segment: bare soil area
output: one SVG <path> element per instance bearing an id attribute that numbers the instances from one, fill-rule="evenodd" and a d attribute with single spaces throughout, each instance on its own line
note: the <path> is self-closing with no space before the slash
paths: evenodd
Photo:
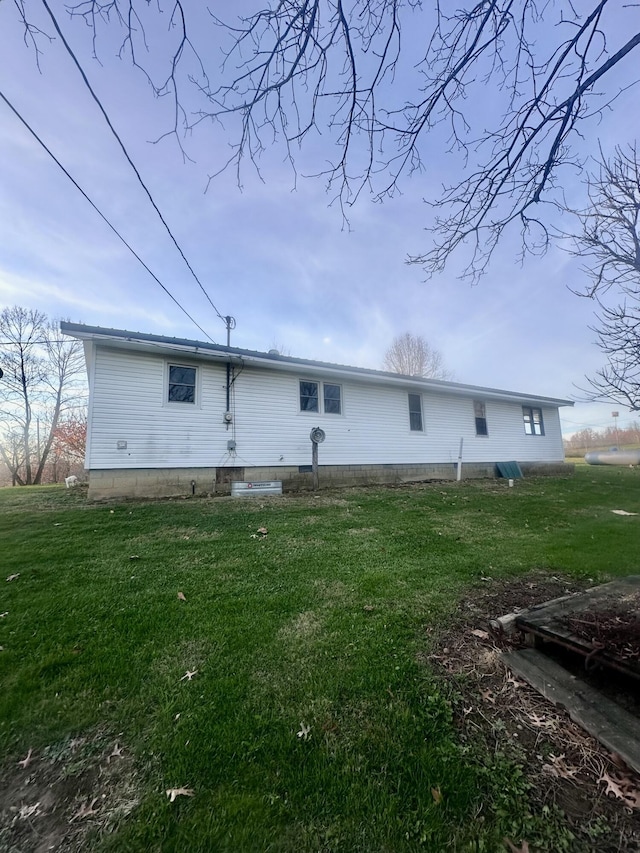
<path id="1" fill-rule="evenodd" d="M 534 810 L 560 809 L 576 841 L 571 851 L 597 851 L 601 853 L 640 851 L 640 777 L 627 767 L 618 756 L 610 752 L 525 683 L 514 677 L 500 660 L 501 651 L 520 646 L 524 640 L 518 633 L 510 637 L 494 637 L 487 624 L 493 618 L 587 588 L 569 579 L 537 571 L 515 581 L 490 579 L 461 602 L 452 624 L 443 634 L 427 628 L 434 644 L 428 661 L 452 679 L 454 713 L 463 738 L 470 742 L 483 741 L 519 761 L 531 786 L 531 803 Z M 637 623 L 634 612 L 625 610 L 596 614 L 601 643 L 616 643 L 617 653 L 632 654 Z M 613 671 L 592 676 L 598 686 L 635 713 L 640 713 L 632 685 L 622 683 Z M 524 839 L 510 840 L 520 845 L 507 849 L 532 850 Z M 591 635 L 596 623 L 582 627 Z"/>
<path id="2" fill-rule="evenodd" d="M 94 732 L 53 744 L 38 752 L 30 750 L 24 758 L 12 766 L 4 766 L 0 784 L 0 850 L 4 853 L 45 853 L 64 850 L 73 853 L 92 849 L 92 840 L 113 830 L 139 803 L 133 759 L 118 739 L 101 732 Z"/>

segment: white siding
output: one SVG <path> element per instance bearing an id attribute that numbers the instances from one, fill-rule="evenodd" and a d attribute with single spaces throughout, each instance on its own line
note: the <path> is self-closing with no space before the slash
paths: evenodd
<path id="1" fill-rule="evenodd" d="M 198 365 L 199 393 L 196 404 L 165 404 L 167 357 L 100 346 L 96 347 L 90 405 L 91 438 L 87 462 L 89 469 L 181 467 L 302 465 L 310 463 L 310 428 L 320 425 L 328 436 L 319 449 L 320 464 L 331 465 L 455 462 L 461 437 L 464 441 L 463 460 L 473 463 L 505 460 L 556 462 L 564 459 L 558 409 L 552 406 L 543 408 L 545 436 L 528 436 L 524 430 L 521 404 L 476 397 L 485 401 L 488 437 L 476 437 L 473 398 L 431 393 L 422 393 L 424 432 L 412 432 L 409 427 L 408 392 L 416 393 L 415 388 L 392 387 L 354 380 L 342 381 L 330 376 L 327 380 L 342 387 L 342 415 L 299 412 L 299 379 L 317 380 L 315 376 L 249 367 L 239 370 L 231 392 L 232 427 L 227 429 L 222 419 L 226 408 L 225 365 L 180 357 L 170 362 Z M 236 456 L 227 451 L 228 439 L 236 440 Z M 117 441 L 127 441 L 126 449 L 117 449 Z"/>

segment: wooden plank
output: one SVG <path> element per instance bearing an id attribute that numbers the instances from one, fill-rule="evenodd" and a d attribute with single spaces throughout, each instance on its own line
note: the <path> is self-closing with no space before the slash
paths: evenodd
<path id="1" fill-rule="evenodd" d="M 501 654 L 502 660 L 513 673 L 521 677 L 553 704 L 566 710 L 571 718 L 610 750 L 619 754 L 629 767 L 640 773 L 640 720 L 590 686 L 581 681 L 543 654 L 534 649 L 525 649 Z"/>
<path id="2" fill-rule="evenodd" d="M 558 618 L 583 610 L 591 610 L 598 609 L 598 605 L 605 606 L 614 599 L 623 603 L 626 596 L 632 596 L 640 592 L 640 575 L 631 575 L 591 589 L 573 596 L 563 597 L 540 605 L 536 605 L 519 615 L 519 620 L 535 626 L 544 626 Z"/>
<path id="3" fill-rule="evenodd" d="M 559 642 L 572 648 L 577 652 L 586 656 L 594 655 L 599 662 L 625 672 L 636 677 L 640 676 L 640 660 L 629 656 L 622 658 L 612 649 L 595 645 L 583 636 L 576 635 L 567 622 L 568 617 L 578 617 L 580 613 L 595 613 L 617 608 L 634 612 L 639 610 L 638 601 L 640 597 L 640 575 L 632 575 L 591 589 L 576 595 L 563 597 L 534 606 L 518 614 L 516 620 L 516 627 L 526 634 L 534 634 L 548 640 Z"/>

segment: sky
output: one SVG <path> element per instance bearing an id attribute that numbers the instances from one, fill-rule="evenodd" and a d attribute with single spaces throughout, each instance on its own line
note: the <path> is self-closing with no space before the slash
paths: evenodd
<path id="1" fill-rule="evenodd" d="M 455 261 L 444 272 L 425 282 L 425 272 L 405 259 L 428 249 L 426 199 L 453 172 L 444 151 L 431 151 L 426 171 L 405 180 L 396 198 L 377 204 L 365 193 L 350 211 L 348 229 L 320 179 L 294 177 L 279 148 L 264 154 L 261 177 L 247 168 L 240 188 L 232 171 L 208 181 L 217 164 L 227 156 L 231 139 L 202 123 L 183 141 L 190 159 L 185 159 L 173 138 L 158 139 L 173 123 L 170 100 L 154 98 L 143 76 L 117 56 L 117 42 L 105 36 L 93 58 L 90 32 L 80 21 L 68 19 L 61 4 L 52 4 L 60 24 L 166 221 L 219 313 L 235 317 L 231 345 L 260 351 L 275 347 L 293 356 L 379 369 L 392 338 L 407 331 L 425 337 L 441 354 L 455 381 L 578 401 L 573 408 L 560 409 L 565 436 L 585 427 L 599 429 L 613 425 L 612 411 L 619 411 L 620 428 L 635 419 L 621 405 L 579 403 L 586 379 L 604 360 L 594 343 L 594 304 L 571 293 L 587 281 L 578 261 L 558 247 L 519 263 L 517 235 L 508 236 L 495 255 L 488 273 L 476 287 L 460 280 Z M 20 304 L 76 323 L 203 340 L 202 332 L 177 307 L 8 108 L 0 101 L 0 307 Z M 42 40 L 38 64 L 11 2 L 0 3 L 0 89 L 129 244 L 213 340 L 225 344 L 226 330 L 170 239 L 59 39 Z M 623 93 L 614 110 L 589 131 L 588 145 L 633 141 L 639 93 L 633 89 Z M 312 142 L 312 153 L 322 158 L 322 136 Z M 51 33 L 51 25 L 39 16 L 37 23 Z"/>

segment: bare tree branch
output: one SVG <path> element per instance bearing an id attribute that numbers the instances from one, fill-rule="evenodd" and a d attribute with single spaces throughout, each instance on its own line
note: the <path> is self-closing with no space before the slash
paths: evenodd
<path id="1" fill-rule="evenodd" d="M 321 164 L 313 171 L 325 179 L 344 216 L 364 191 L 379 201 L 393 196 L 409 176 L 429 169 L 433 150 L 447 150 L 462 159 L 461 178 L 446 183 L 439 195 L 426 198 L 433 207 L 432 245 L 408 258 L 432 275 L 441 271 L 452 254 L 466 253 L 465 275 L 475 281 L 485 272 L 492 254 L 506 230 L 520 229 L 524 252 L 542 252 L 548 243 L 547 206 L 562 205 L 559 189 L 563 170 L 580 171 L 585 154 L 580 148 L 584 133 L 611 108 L 617 96 L 636 81 L 640 40 L 636 7 L 611 0 L 593 0 L 579 5 L 569 0 L 472 0 L 458 4 L 424 4 L 416 0 L 255 0 L 241 7 L 250 11 L 224 22 L 211 11 L 205 18 L 178 0 L 79 0 L 68 5 L 71 17 L 88 25 L 96 56 L 102 28 L 121 28 L 120 54 L 144 74 L 156 95 L 173 99 L 173 123 L 168 132 L 180 140 L 182 133 L 208 123 L 231 135 L 231 151 L 210 174 L 233 168 L 241 185 L 243 165 L 252 164 L 260 175 L 260 159 L 267 149 L 280 143 L 295 172 L 300 146 L 315 152 L 317 135 L 324 134 Z M 203 24 L 209 23 L 226 43 L 220 64 L 204 47 Z"/>
<path id="2" fill-rule="evenodd" d="M 49 321 L 41 312 L 16 306 L 0 311 L 0 359 L 4 374 L 0 382 L 0 451 L 15 483 L 27 485 L 40 483 L 60 417 L 67 411 L 77 406 L 81 394 L 80 379 L 84 373 L 84 359 L 80 342 L 61 340 L 57 324 Z"/>
<path id="3" fill-rule="evenodd" d="M 561 235 L 570 242 L 570 251 L 583 260 L 583 269 L 590 283 L 576 293 L 598 301 L 598 324 L 593 330 L 597 336 L 597 344 L 607 358 L 606 365 L 588 380 L 590 387 L 585 393 L 589 400 L 610 400 L 621 403 L 634 411 L 640 411 L 640 161 L 635 143 L 625 150 L 617 146 L 613 157 L 608 160 L 601 154 L 598 173 L 590 175 L 587 180 L 589 206 L 582 210 L 565 209 L 577 219 L 579 227 L 576 233 L 565 232 Z M 620 302 L 609 305 L 605 300 L 609 295 Z"/>

